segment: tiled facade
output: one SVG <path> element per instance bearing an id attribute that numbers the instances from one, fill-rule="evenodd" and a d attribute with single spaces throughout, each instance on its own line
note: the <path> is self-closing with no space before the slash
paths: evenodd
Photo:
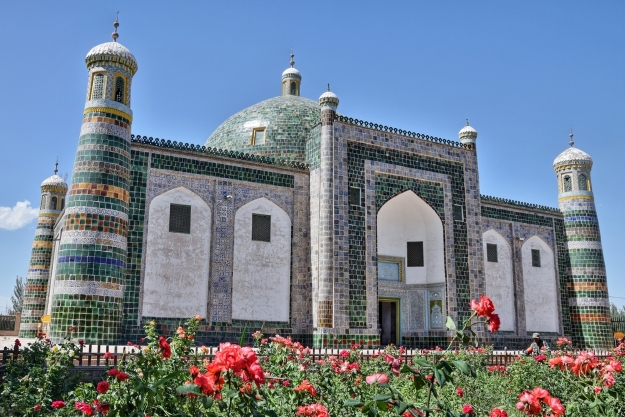
<path id="1" fill-rule="evenodd" d="M 337 113 L 338 97 L 328 90 L 318 102 L 299 97 L 299 81 L 292 90 L 283 86 L 284 95 L 258 103 L 226 120 L 202 146 L 131 135 L 130 85 L 137 66 L 131 53 L 117 44 L 94 47 L 99 55 L 87 57 L 91 77 L 96 72 L 125 77 L 128 86 L 122 101 L 112 100 L 112 83 L 107 83 L 104 97 L 94 99 L 88 95 L 67 204 L 61 222 L 54 223 L 61 212 L 42 211 L 29 272 L 22 335 L 31 335 L 48 302 L 52 316 L 52 336 L 59 339 L 70 324 L 78 328 L 78 337 L 93 343 L 138 342 L 146 322 L 154 320 L 161 333 L 170 336 L 187 317 L 157 317 L 142 314 L 150 227 L 150 207 L 155 198 L 181 187 L 195 195 L 209 208 L 211 215 L 207 303 L 197 340 L 202 343 L 236 341 L 262 327 L 264 334 L 279 333 L 316 346 L 343 347 L 356 343 L 369 347 L 380 346 L 379 300 L 398 300 L 399 342 L 412 347 L 428 348 L 447 343 L 452 335 L 443 328 L 446 314 L 461 322 L 470 316 L 469 302 L 486 292 L 482 235 L 492 229 L 501 235 L 513 250 L 516 330 L 493 335 L 478 327 L 478 338 L 499 348 L 520 348 L 528 343 L 520 251 L 522 240 L 537 236 L 554 252 L 560 331 L 545 335 L 547 339 L 562 335 L 573 337 L 575 344 L 601 348 L 611 340 L 606 324 L 607 286 L 596 214 L 589 196 L 561 195 L 559 210 L 480 195 L 475 129 L 467 125 L 461 132 L 460 143 L 345 117 Z M 265 322 L 233 319 L 233 273 L 235 216 L 240 207 L 263 198 L 285 212 L 291 223 L 290 304 L 288 321 Z M 444 282 L 413 283 L 378 280 L 378 214 L 383 205 L 408 190 L 430 206 L 442 225 Z M 52 257 L 52 230 L 55 225 L 60 232 L 58 256 Z M 302 75 L 292 67 L 282 76 L 289 81 L 292 74 Z M 52 285 L 48 277 L 51 263 L 56 268 Z M 360 201 L 349 200 L 355 189 Z"/>

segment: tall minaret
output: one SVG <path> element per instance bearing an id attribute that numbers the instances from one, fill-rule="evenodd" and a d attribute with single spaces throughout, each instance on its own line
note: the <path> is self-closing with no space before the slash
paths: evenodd
<path id="1" fill-rule="evenodd" d="M 130 150 L 132 113 L 130 105 L 132 79 L 138 68 L 137 61 L 129 50 L 117 42 L 118 19 L 114 23 L 113 42 L 103 43 L 91 49 L 86 56 L 88 75 L 87 95 L 79 141 L 67 203 L 65 227 L 60 243 L 51 313 L 52 317 L 51 334 L 54 339 L 62 338 L 70 325 L 77 328 L 77 338 L 90 343 L 118 343 L 124 295 L 127 254 L 127 233 L 129 202 Z"/>
<path id="2" fill-rule="evenodd" d="M 558 198 L 559 205 L 564 217 L 564 223 L 568 244 L 568 252 L 570 260 L 570 280 L 568 284 L 570 317 L 574 343 L 583 348 L 606 349 L 613 347 L 607 280 L 597 215 L 595 206 L 590 173 L 593 163 L 592 158 L 586 153 L 574 147 L 572 130 L 570 136 L 570 146 L 556 158 L 553 165 L 557 176 L 559 193 Z"/>
<path id="3" fill-rule="evenodd" d="M 26 281 L 19 335 L 20 337 L 31 338 L 36 336 L 41 317 L 44 313 L 49 279 L 53 241 L 53 230 L 56 222 L 65 205 L 65 199 L 68 187 L 64 179 L 57 175 L 58 161 L 54 171 L 54 175 L 44 180 L 41 186 L 41 200 L 37 227 L 33 244 Z"/>
<path id="4" fill-rule="evenodd" d="M 294 55 L 292 51 L 291 53 L 290 68 L 287 68 L 282 74 L 282 96 L 287 95 L 300 96 L 300 87 L 302 79 L 301 73 L 296 69 L 294 67 Z"/>

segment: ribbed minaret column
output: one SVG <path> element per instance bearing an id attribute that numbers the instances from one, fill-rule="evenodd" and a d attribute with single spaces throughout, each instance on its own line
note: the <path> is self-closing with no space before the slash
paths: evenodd
<path id="1" fill-rule="evenodd" d="M 319 102 L 321 109 L 320 161 L 319 207 L 318 272 L 319 281 L 316 314 L 314 325 L 318 328 L 334 328 L 334 265 L 334 182 L 333 177 L 334 157 L 334 120 L 339 98 L 329 90 L 320 97 Z"/>
<path id="2" fill-rule="evenodd" d="M 56 174 L 56 169 L 55 174 L 44 181 L 41 186 L 41 192 L 42 196 L 39 211 L 38 223 L 33 244 L 25 287 L 19 337 L 31 338 L 36 336 L 41 317 L 44 313 L 49 281 L 53 241 L 53 232 L 54 226 L 64 206 L 68 187 L 64 180 Z"/>
<path id="3" fill-rule="evenodd" d="M 557 174 L 559 190 L 559 206 L 563 214 L 570 261 L 569 304 L 574 343 L 580 347 L 590 349 L 607 349 L 613 347 L 607 280 L 599 227 L 590 177 L 593 160 L 588 154 L 574 147 L 571 133 L 571 147 L 558 156 L 554 162 L 554 168 Z"/>
<path id="4" fill-rule="evenodd" d="M 136 60 L 129 50 L 115 41 L 95 46 L 88 54 L 86 60 L 89 76 L 87 97 L 67 205 L 65 229 L 60 244 L 52 309 L 52 336 L 56 339 L 64 337 L 67 327 L 72 326 L 77 328 L 77 337 L 91 343 L 118 343 L 124 297 L 127 254 L 127 233 L 129 202 L 129 170 L 132 112 L 130 108 L 131 80 L 137 70 Z"/>

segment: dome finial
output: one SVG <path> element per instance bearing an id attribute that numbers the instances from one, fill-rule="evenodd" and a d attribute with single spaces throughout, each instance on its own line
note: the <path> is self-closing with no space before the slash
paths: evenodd
<path id="1" fill-rule="evenodd" d="M 469 126 L 469 121 L 467 117 L 466 122 L 466 126 Z"/>
<path id="2" fill-rule="evenodd" d="M 570 138 L 569 145 L 572 146 L 574 145 L 573 137 L 574 135 L 572 129 L 572 127 L 571 127 L 569 136 Z"/>
<path id="3" fill-rule="evenodd" d="M 57 175 L 58 169 L 58 156 L 57 156 L 55 164 L 55 167 L 54 174 Z"/>
<path id="4" fill-rule="evenodd" d="M 327 89 L 328 92 L 332 90 L 330 90 L 330 85 L 328 82 Z"/>
<path id="5" fill-rule="evenodd" d="M 291 52 L 290 57 L 291 58 L 290 63 L 291 68 L 294 68 L 295 60 L 294 62 L 294 57 L 293 48 L 291 48 Z"/>
<path id="6" fill-rule="evenodd" d="M 114 27 L 114 31 L 112 34 L 113 41 L 116 42 L 119 35 L 117 32 L 117 28 L 119 27 L 118 18 L 119 11 L 118 13 L 117 11 L 116 18 L 116 19 L 113 25 Z"/>

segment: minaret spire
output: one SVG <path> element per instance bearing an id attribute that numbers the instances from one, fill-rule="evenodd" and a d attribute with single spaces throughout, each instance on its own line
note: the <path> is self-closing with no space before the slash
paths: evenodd
<path id="1" fill-rule="evenodd" d="M 570 137 L 569 145 L 572 146 L 574 145 L 573 136 L 574 136 L 573 131 L 571 126 L 569 137 Z"/>
<path id="2" fill-rule="evenodd" d="M 295 60 L 294 62 L 294 57 L 293 48 L 291 48 L 291 52 L 290 57 L 291 57 L 290 64 L 291 68 L 294 68 Z"/>
<path id="3" fill-rule="evenodd" d="M 57 175 L 58 169 L 58 156 L 57 156 L 55 164 L 55 167 L 54 174 Z"/>
<path id="4" fill-rule="evenodd" d="M 114 31 L 112 34 L 113 41 L 116 42 L 119 36 L 118 32 L 117 34 L 117 29 L 119 26 L 118 20 L 118 16 L 119 12 L 117 12 L 116 17 L 116 19 L 113 25 L 114 27 Z"/>

